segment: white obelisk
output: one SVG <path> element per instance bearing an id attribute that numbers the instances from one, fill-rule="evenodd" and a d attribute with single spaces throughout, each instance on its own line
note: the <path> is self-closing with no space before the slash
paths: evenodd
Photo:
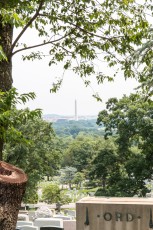
<path id="1" fill-rule="evenodd" d="M 78 120 L 77 107 L 77 100 L 75 98 L 75 121 L 79 121 Z"/>

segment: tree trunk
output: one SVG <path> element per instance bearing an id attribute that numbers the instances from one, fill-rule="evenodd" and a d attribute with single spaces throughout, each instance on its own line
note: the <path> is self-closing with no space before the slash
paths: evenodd
<path id="1" fill-rule="evenodd" d="M 1 137 L 0 139 L 0 161 L 1 161 L 3 157 L 2 153 L 3 151 L 4 141 Z"/>
<path id="2" fill-rule="evenodd" d="M 105 189 L 106 187 L 106 178 L 104 177 L 102 177 L 102 188 Z"/>
<path id="3" fill-rule="evenodd" d="M 2 48 L 7 58 L 7 60 L 0 60 L 0 91 L 5 92 L 10 90 L 12 86 L 13 81 L 12 78 L 12 55 L 11 51 L 13 35 L 13 26 L 7 23 L 5 25 L 2 20 L 2 18 L 0 15 L 0 45 Z M 0 135 L 0 160 L 2 160 L 2 154 L 4 142 L 3 137 L 4 136 Z M 0 129 L 3 130 L 3 124 L 0 124 Z"/>
<path id="4" fill-rule="evenodd" d="M 12 78 L 12 53 L 11 48 L 12 48 L 13 30 L 13 26 L 9 24 L 4 24 L 2 21 L 1 15 L 0 17 L 0 46 L 2 46 L 2 48 L 7 58 L 7 60 L 4 60 L 0 61 L 0 90 L 5 92 L 6 91 L 10 90 L 12 86 L 13 81 Z"/>
<path id="5" fill-rule="evenodd" d="M 15 230 L 16 228 L 17 217 L 26 186 L 27 177 L 22 170 L 15 167 L 2 161 L 0 161 L 0 230 Z M 9 91 L 12 87 L 13 80 L 12 79 L 12 49 L 13 29 L 13 25 L 3 21 L 0 14 L 0 45 L 7 59 L 8 60 L 0 60 L 0 91 L 4 92 Z M 0 135 L 0 160 L 3 160 L 2 151 L 3 153 L 4 140 L 3 135 Z M 0 130 L 6 129 L 8 127 L 4 127 L 3 123 L 1 121 L 0 126 Z M 8 2 L 7 0 L 2 2 Z M 7 110 L 11 108 L 6 108 Z"/>
<path id="6" fill-rule="evenodd" d="M 0 161 L 0 230 L 14 230 L 16 229 L 16 225 L 19 209 L 21 205 L 22 198 L 25 192 L 27 177 L 25 173 L 20 169 L 12 165 L 6 163 L 2 161 Z"/>

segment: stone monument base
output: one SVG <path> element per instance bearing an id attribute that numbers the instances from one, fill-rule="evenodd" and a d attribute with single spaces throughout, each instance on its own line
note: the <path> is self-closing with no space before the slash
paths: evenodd
<path id="1" fill-rule="evenodd" d="M 152 216 L 153 208 L 153 198 L 135 198 L 137 197 L 129 198 L 120 198 L 112 197 L 114 198 L 98 197 L 87 197 L 82 199 L 76 203 L 76 230 L 146 230 L 153 229 L 153 214 Z"/>

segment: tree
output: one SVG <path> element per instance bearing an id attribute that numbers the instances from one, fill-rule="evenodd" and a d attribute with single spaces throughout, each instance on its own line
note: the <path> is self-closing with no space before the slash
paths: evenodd
<path id="1" fill-rule="evenodd" d="M 19 94 L 15 88 L 13 88 L 9 91 L 4 93 L 5 92 L 0 92 L 0 136 L 2 141 L 0 147 L 1 145 L 0 156 L 0 160 L 3 160 L 2 151 L 2 150 L 4 146 L 4 142 L 6 142 L 11 139 L 12 143 L 17 142 L 21 142 L 26 140 L 22 138 L 22 134 L 14 127 L 19 123 L 26 122 L 29 118 L 32 119 L 36 118 L 41 116 L 41 111 L 42 110 L 38 109 L 31 111 L 28 109 L 19 111 L 21 113 L 17 113 L 16 107 L 17 103 L 26 103 L 28 100 L 36 98 L 34 93 L 23 94 Z"/>
<path id="2" fill-rule="evenodd" d="M 58 185 L 57 184 L 49 183 L 49 184 L 44 187 L 43 186 L 42 193 L 42 200 L 48 203 L 55 203 L 59 202 L 60 193 L 60 189 Z"/>
<path id="3" fill-rule="evenodd" d="M 67 136 L 68 136 L 72 135 L 74 139 L 80 132 L 91 134 L 98 134 L 98 136 L 101 132 L 97 129 L 100 127 L 96 124 L 96 119 L 92 119 L 90 120 L 77 120 L 79 121 L 71 120 L 66 120 L 62 121 L 60 120 L 56 122 L 53 123 L 53 127 L 57 135 L 62 137 Z"/>
<path id="4" fill-rule="evenodd" d="M 0 182 L 1 180 L 0 187 L 1 194 L 0 205 L 1 209 L 0 216 L 1 214 L 0 223 L 0 228 L 3 229 L 15 229 L 18 213 L 22 198 L 24 194 L 27 180 L 27 177 L 25 173 L 20 169 L 5 162 L 1 161 L 0 162 Z"/>
<path id="5" fill-rule="evenodd" d="M 115 136 L 118 147 L 119 163 L 123 166 L 122 170 L 124 173 L 119 183 L 116 183 L 125 194 L 129 194 L 133 195 L 136 194 L 144 196 L 147 191 L 145 184 L 145 180 L 152 179 L 153 172 L 152 157 L 152 122 L 153 102 L 150 100 L 144 101 L 144 95 L 135 94 L 131 94 L 129 97 L 125 96 L 119 100 L 115 98 L 109 99 L 106 106 L 107 110 L 102 110 L 99 114 L 97 122 L 99 125 L 102 122 L 106 129 L 106 138 L 111 135 Z"/>
<path id="6" fill-rule="evenodd" d="M 147 37 L 147 33 L 149 24 L 146 19 L 145 14 L 146 4 L 138 4 L 134 1 L 124 1 L 108 0 L 101 3 L 94 0 L 71 1 L 67 0 L 66 1 L 60 0 L 55 2 L 48 0 L 40 0 L 26 1 L 16 0 L 14 1 L 1 1 L 0 6 L 0 82 L 0 90 L 7 91 L 11 89 L 13 83 L 12 72 L 12 59 L 15 54 L 24 52 L 23 59 L 31 60 L 44 58 L 46 56 L 50 55 L 49 66 L 57 63 L 63 61 L 63 69 L 65 70 L 69 68 L 73 69 L 75 73 L 79 74 L 83 78 L 86 85 L 90 85 L 90 80 L 86 77 L 95 74 L 98 83 L 102 83 L 106 77 L 110 81 L 114 77 L 96 69 L 94 63 L 94 59 L 99 58 L 107 62 L 109 67 L 120 65 L 125 77 L 131 77 L 131 60 L 129 61 L 126 57 L 134 53 L 135 45 L 140 46 L 142 43 L 142 39 Z M 31 28 L 38 38 L 38 44 L 31 44 L 31 38 L 25 43 L 23 36 Z M 60 78 L 53 86 L 51 90 L 54 93 L 60 86 L 62 81 Z M 15 28 L 17 32 L 16 37 L 14 32 Z M 97 98 L 99 96 L 93 95 Z"/>
<path id="7" fill-rule="evenodd" d="M 74 176 L 73 183 L 77 185 L 77 188 L 80 188 L 82 183 L 83 182 L 85 178 L 84 173 L 80 172 L 76 172 Z"/>
<path id="8" fill-rule="evenodd" d="M 45 121 L 40 118 L 34 119 L 35 120 L 29 118 L 26 122 L 18 122 L 15 127 L 18 132 L 22 134 L 23 138 L 27 141 L 21 143 L 21 141 L 12 142 L 11 138 L 5 146 L 4 151 L 4 160 L 9 163 L 17 166 L 18 167 L 23 169 L 28 176 L 29 180 L 28 180 L 26 192 L 24 200 L 29 201 L 27 200 L 33 196 L 31 195 L 35 193 L 37 189 L 37 185 L 40 180 L 45 177 L 52 177 L 56 172 L 59 168 L 61 155 L 60 149 L 58 147 L 58 142 L 59 142 L 56 138 L 51 124 Z M 16 116 L 17 114 L 18 118 L 23 111 L 16 111 Z"/>
<path id="9" fill-rule="evenodd" d="M 94 150 L 96 139 L 95 137 L 91 136 L 90 135 L 86 136 L 85 135 L 80 133 L 70 144 L 66 150 L 64 156 L 64 161 L 66 166 L 71 166 L 77 169 L 78 173 L 79 172 L 85 171 L 88 166 L 89 162 L 94 154 L 95 150 Z"/>
<path id="10" fill-rule="evenodd" d="M 0 3 L 0 90 L 7 93 L 12 87 L 13 82 L 12 73 L 12 57 L 16 54 L 20 52 L 26 51 L 25 55 L 23 59 L 33 60 L 43 58 L 46 54 L 42 52 L 45 45 L 47 48 L 47 55 L 50 55 L 49 65 L 55 64 L 60 61 L 64 61 L 64 70 L 69 68 L 73 69 L 75 73 L 77 73 L 83 78 L 86 85 L 90 85 L 90 80 L 86 77 L 95 74 L 98 83 L 102 83 L 106 78 L 111 81 L 115 74 L 107 76 L 107 74 L 95 69 L 94 60 L 100 57 L 107 61 L 109 67 L 121 65 L 121 70 L 123 71 L 125 78 L 134 76 L 130 66 L 136 64 L 130 59 L 126 58 L 134 54 L 135 46 L 141 46 L 143 39 L 149 39 L 148 28 L 149 24 L 145 17 L 146 4 L 138 4 L 133 0 L 115 1 L 117 0 L 106 0 L 101 3 L 94 0 L 81 0 L 67 1 L 34 0 L 30 1 L 22 0 L 16 0 L 6 1 L 2 0 Z M 37 34 L 40 42 L 36 44 L 30 44 L 31 40 L 27 43 L 21 40 L 26 31 L 32 27 Z M 50 91 L 55 92 L 60 86 L 62 81 L 60 78 Z M 4 141 L 3 136 L 0 136 L 0 151 L 2 156 Z M 13 39 L 14 29 L 15 28 L 20 32 Z M 1 129 L 8 129 L 2 122 Z M 9 104 L 5 111 L 9 110 L 11 105 Z M 99 99 L 97 95 L 93 96 Z M 149 65 L 148 62 L 143 62 Z M 98 53 L 102 54 L 99 56 Z"/>
<path id="11" fill-rule="evenodd" d="M 47 184 L 42 188 L 42 200 L 48 203 L 53 204 L 51 203 L 56 203 L 60 205 L 61 206 L 63 204 L 70 203 L 71 201 L 71 199 L 66 195 L 67 191 L 65 191 L 61 189 L 60 188 L 58 184 L 54 183 L 51 183 L 51 182 Z"/>
<path id="12" fill-rule="evenodd" d="M 109 178 L 113 176 L 114 172 L 118 171 L 119 167 L 117 161 L 118 163 L 118 158 L 116 148 L 114 144 L 114 143 L 109 140 L 105 141 L 104 140 L 102 145 L 101 143 L 101 148 L 98 149 L 95 155 L 91 161 L 90 164 L 89 174 L 90 178 L 95 179 L 99 179 L 102 187 L 104 189 L 108 186 L 108 182 Z"/>
<path id="13" fill-rule="evenodd" d="M 77 169 L 73 167 L 68 167 L 68 166 L 60 170 L 60 180 L 61 184 L 68 184 L 70 189 L 72 188 L 72 183 L 74 179 L 75 175 L 77 171 Z"/>
<path id="14" fill-rule="evenodd" d="M 15 229 L 19 208 L 21 204 L 22 199 L 25 192 L 27 177 L 25 173 L 21 169 L 2 161 L 0 161 L 0 176 L 1 184 L 0 182 L 1 192 L 1 197 L 0 201 L 1 211 L 0 216 L 1 214 L 1 219 L 0 223 L 1 229 Z M 34 111 L 30 111 L 28 110 L 22 111 L 17 115 L 16 111 L 15 106 L 17 102 L 25 102 L 31 98 L 34 98 L 34 94 L 32 93 L 20 95 L 17 92 L 13 87 L 10 91 L 4 92 L 0 92 L 0 134 L 1 150 L 2 150 L 5 141 L 5 142 L 11 139 L 12 145 L 16 142 L 20 143 L 24 143 L 27 141 L 23 137 L 21 133 L 15 128 L 15 124 L 18 124 L 24 121 L 24 122 L 29 118 L 34 119 L 34 117 L 38 117 L 40 114 L 40 110 Z M 2 158 L 2 151 L 0 152 L 0 158 Z"/>

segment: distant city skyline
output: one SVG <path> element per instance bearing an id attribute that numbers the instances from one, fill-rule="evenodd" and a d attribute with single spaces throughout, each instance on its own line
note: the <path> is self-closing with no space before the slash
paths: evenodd
<path id="1" fill-rule="evenodd" d="M 73 116 L 68 115 L 70 116 L 66 115 L 68 116 L 64 115 L 52 114 L 44 114 L 43 117 L 43 119 L 49 122 L 56 122 L 60 120 L 61 122 L 61 120 L 65 121 L 63 120 L 67 121 L 65 120 L 72 121 L 77 121 L 75 122 L 82 120 L 90 120 L 97 119 L 97 115 L 93 116 L 95 115 L 91 116 L 90 115 L 88 116 L 78 116 L 76 120 L 75 114 L 74 116 L 72 115 Z"/>

